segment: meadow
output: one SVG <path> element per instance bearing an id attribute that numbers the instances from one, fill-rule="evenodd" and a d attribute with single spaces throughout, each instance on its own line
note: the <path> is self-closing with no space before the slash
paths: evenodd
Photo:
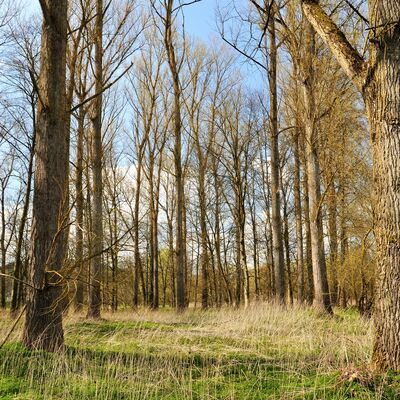
<path id="1" fill-rule="evenodd" d="M 222 309 L 205 311 L 190 309 L 181 315 L 172 310 L 151 311 L 146 309 L 104 314 L 104 319 L 98 322 L 89 322 L 81 315 L 70 313 L 65 319 L 65 331 L 66 349 L 61 355 L 27 350 L 20 343 L 23 320 L 19 323 L 7 342 L 0 351 L 0 399 L 35 399 L 117 400 L 124 399 L 166 399 L 170 400 L 219 399 L 243 400 L 248 399 L 400 399 L 400 381 L 394 374 L 376 375 L 368 370 L 372 345 L 372 321 L 361 318 L 355 310 L 335 310 L 335 317 L 324 317 L 309 309 L 282 309 L 266 304 L 257 304 L 245 310 Z M 0 340 L 4 338 L 12 323 L 5 312 L 1 315 Z"/>

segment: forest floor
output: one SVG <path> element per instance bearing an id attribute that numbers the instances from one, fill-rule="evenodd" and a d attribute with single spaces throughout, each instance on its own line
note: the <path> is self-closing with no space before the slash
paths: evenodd
<path id="1" fill-rule="evenodd" d="M 105 313 L 102 322 L 87 322 L 82 314 L 66 316 L 65 327 L 66 350 L 61 355 L 27 351 L 20 343 L 22 320 L 0 353 L 0 399 L 80 399 L 105 399 L 110 400 L 133 399 L 167 399 L 171 400 L 202 399 L 357 399 L 400 399 L 400 378 L 395 375 L 375 376 L 366 369 L 369 362 L 372 337 L 371 321 L 361 319 L 354 310 L 337 311 L 333 318 L 319 316 L 309 309 L 294 309 L 282 310 L 264 303 L 245 310 L 222 309 L 203 312 L 190 309 L 179 316 L 172 310 L 149 311 Z M 0 315 L 0 341 L 4 338 L 12 322 L 6 313 Z"/>

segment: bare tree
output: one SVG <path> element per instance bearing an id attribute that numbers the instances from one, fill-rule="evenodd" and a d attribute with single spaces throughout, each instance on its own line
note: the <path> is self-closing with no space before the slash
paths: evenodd
<path id="1" fill-rule="evenodd" d="M 96 0 L 96 13 L 94 37 L 95 45 L 94 76 L 95 74 L 95 91 L 98 95 L 93 101 L 92 115 L 90 117 L 93 129 L 92 150 L 92 168 L 93 172 L 92 195 L 93 202 L 92 223 L 92 238 L 91 280 L 89 288 L 89 297 L 88 318 L 92 318 L 96 319 L 100 318 L 101 300 L 101 285 L 102 263 L 103 239 L 103 208 L 102 201 L 103 193 L 102 162 L 103 158 L 102 141 L 102 121 L 103 97 L 101 93 L 103 90 L 103 0 Z"/>
<path id="2" fill-rule="evenodd" d="M 181 5 L 176 6 L 174 0 L 166 0 L 162 2 L 162 11 L 159 11 L 154 0 L 152 0 L 152 6 L 154 11 L 158 16 L 161 21 L 164 30 L 163 35 L 173 86 L 174 98 L 174 148 L 173 152 L 174 156 L 174 160 L 176 188 L 176 233 L 175 254 L 176 272 L 177 308 L 179 312 L 186 308 L 185 281 L 186 267 L 185 257 L 186 250 L 184 236 L 184 204 L 185 200 L 184 195 L 184 181 L 182 165 L 182 127 L 181 104 L 181 98 L 182 90 L 180 82 L 180 70 L 183 62 L 178 59 L 176 48 L 176 41 L 175 37 L 176 33 L 174 21 L 175 21 L 177 11 L 183 9 Z"/>

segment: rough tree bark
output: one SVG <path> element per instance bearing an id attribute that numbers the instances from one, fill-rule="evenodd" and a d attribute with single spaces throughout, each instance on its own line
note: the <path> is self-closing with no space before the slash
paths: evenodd
<path id="1" fill-rule="evenodd" d="M 42 29 L 41 48 L 41 68 L 38 82 L 39 98 L 37 113 L 36 164 L 33 205 L 33 216 L 31 238 L 30 284 L 23 338 L 24 344 L 31 349 L 43 349 L 49 351 L 56 351 L 63 347 L 64 341 L 62 322 L 62 308 L 63 281 L 58 274 L 63 265 L 65 254 L 65 222 L 68 218 L 68 210 L 66 206 L 68 159 L 68 133 L 65 128 L 67 115 L 65 99 L 66 95 L 66 54 L 67 32 L 67 0 L 42 0 L 41 5 L 44 18 Z"/>
<path id="2" fill-rule="evenodd" d="M 367 63 L 350 44 L 344 35 L 315 0 L 303 0 L 303 11 L 321 37 L 329 47 L 344 70 L 362 92 L 366 106 L 370 129 L 373 150 L 375 194 L 374 211 L 374 226 L 376 241 L 378 266 L 374 320 L 376 329 L 373 357 L 373 363 L 380 370 L 391 369 L 400 372 L 400 320 L 397 315 L 400 304 L 398 293 L 400 286 L 400 117 L 400 3 L 396 0 L 372 0 L 368 1 L 370 26 L 369 39 L 369 50 L 370 58 Z"/>

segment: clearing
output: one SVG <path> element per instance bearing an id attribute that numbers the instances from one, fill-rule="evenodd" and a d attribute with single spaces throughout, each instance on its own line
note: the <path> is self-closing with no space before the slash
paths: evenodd
<path id="1" fill-rule="evenodd" d="M 221 309 L 204 312 L 191 309 L 180 315 L 171 310 L 150 311 L 146 309 L 104 314 L 105 319 L 99 322 L 87 322 L 82 315 L 71 314 L 65 318 L 66 351 L 61 355 L 27 351 L 20 343 L 22 321 L 7 343 L 0 351 L 0 399 L 80 399 L 114 399 L 167 399 L 171 400 L 200 399 L 347 399 L 400 399 L 400 381 L 393 373 L 386 376 L 373 376 L 365 369 L 370 357 L 372 338 L 371 322 L 363 319 L 353 310 L 337 311 L 334 318 L 318 316 L 312 309 L 282 309 L 266 304 L 259 304 L 244 310 Z M 0 340 L 4 338 L 12 322 L 4 313 L 0 320 Z"/>

